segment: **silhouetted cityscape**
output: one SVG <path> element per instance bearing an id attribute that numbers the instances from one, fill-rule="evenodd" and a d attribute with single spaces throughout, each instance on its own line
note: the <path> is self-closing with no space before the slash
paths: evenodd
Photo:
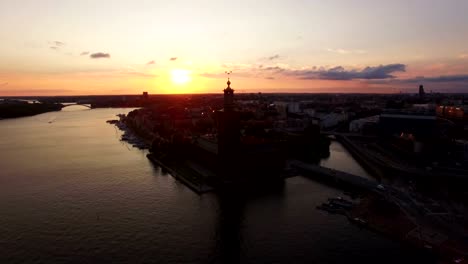
<path id="1" fill-rule="evenodd" d="M 382 263 L 410 263 L 457 264 L 468 263 L 468 150 L 468 1 L 415 0 L 411 1 L 303 1 L 252 1 L 118 0 L 110 1 L 4 0 L 0 2 L 0 211 L 0 263 Z"/>

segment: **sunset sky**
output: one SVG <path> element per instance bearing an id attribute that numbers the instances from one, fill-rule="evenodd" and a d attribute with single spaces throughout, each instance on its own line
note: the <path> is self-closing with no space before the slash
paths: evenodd
<path id="1" fill-rule="evenodd" d="M 468 0 L 398 0 L 388 1 L 366 0 L 239 0 L 235 1 L 215 0 L 135 0 L 131 1 L 115 0 L 0 0 L 0 95 L 136 94 L 147 90 L 150 94 L 165 93 L 189 93 L 220 92 L 226 85 L 225 71 L 232 70 L 233 87 L 238 92 L 370 92 L 375 93 L 416 92 L 419 84 L 424 84 L 427 91 L 448 92 L 468 92 Z"/>

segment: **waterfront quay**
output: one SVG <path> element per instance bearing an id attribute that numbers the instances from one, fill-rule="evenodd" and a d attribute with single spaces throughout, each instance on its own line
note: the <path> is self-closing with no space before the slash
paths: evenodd
<path id="1" fill-rule="evenodd" d="M 346 187 L 355 189 L 368 191 L 372 191 L 379 186 L 377 182 L 344 172 L 312 164 L 302 162 L 298 160 L 292 160 L 288 161 L 289 168 L 290 167 L 299 171 L 303 176 L 333 184 L 334 185 Z M 380 188 L 384 188 L 381 184 Z"/>
<path id="2" fill-rule="evenodd" d="M 206 183 L 209 178 L 213 178 L 212 173 L 203 168 L 201 168 L 195 164 L 190 162 L 183 164 L 172 164 L 172 166 L 158 158 L 153 154 L 148 154 L 147 158 L 155 164 L 170 173 L 175 178 L 183 183 L 188 187 L 195 192 L 200 195 L 205 193 L 214 191 L 214 188 Z"/>

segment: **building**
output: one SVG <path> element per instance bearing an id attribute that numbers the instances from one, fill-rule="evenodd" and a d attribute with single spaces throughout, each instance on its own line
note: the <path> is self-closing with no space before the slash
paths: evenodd
<path id="1" fill-rule="evenodd" d="M 380 117 L 379 115 L 374 115 L 376 116 L 372 116 L 351 121 L 349 125 L 349 131 L 353 133 L 367 134 L 371 134 L 374 132 L 376 132 Z"/>
<path id="2" fill-rule="evenodd" d="M 240 141 L 240 118 L 239 113 L 235 111 L 234 104 L 234 90 L 230 87 L 231 83 L 228 77 L 227 88 L 223 90 L 224 94 L 224 108 L 217 113 L 218 131 L 218 152 L 222 160 L 228 160 L 232 158 L 237 154 Z"/>
<path id="3" fill-rule="evenodd" d="M 379 135 L 390 140 L 401 146 L 401 149 L 405 149 L 410 152 L 419 153 L 443 153 L 442 150 L 448 148 L 450 144 L 453 127 L 453 123 L 444 119 L 440 119 L 434 114 L 425 114 L 408 111 L 402 111 L 398 112 L 385 112 L 380 115 L 379 122 Z"/>
<path id="4" fill-rule="evenodd" d="M 464 112 L 468 112 L 468 106 L 451 106 L 439 105 L 436 109 L 436 113 L 438 117 L 446 118 L 452 120 L 459 120 L 468 119 L 468 116 L 464 114 L 466 113 Z"/>
<path id="5" fill-rule="evenodd" d="M 423 85 L 420 85 L 419 88 L 419 98 L 420 100 L 424 100 L 425 98 L 425 93 Z"/>
<path id="6" fill-rule="evenodd" d="M 275 181 L 283 179 L 279 176 L 283 168 L 284 164 L 284 160 L 283 153 L 276 144 L 270 142 L 264 138 L 249 138 L 245 135 L 241 141 L 241 135 L 240 114 L 236 109 L 234 101 L 234 91 L 231 87 L 231 83 L 228 78 L 227 86 L 224 90 L 224 102 L 223 109 L 215 112 L 215 118 L 217 125 L 217 136 L 205 135 L 200 136 L 195 139 L 190 151 L 190 158 L 194 160 L 213 171 L 218 177 L 217 181 L 234 183 L 262 181 L 266 179 Z"/>

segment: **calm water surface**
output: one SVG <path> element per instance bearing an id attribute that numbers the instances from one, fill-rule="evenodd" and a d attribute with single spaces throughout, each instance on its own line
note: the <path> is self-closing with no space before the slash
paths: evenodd
<path id="1" fill-rule="evenodd" d="M 330 156 L 327 158 L 320 161 L 320 165 L 326 167 L 343 171 L 366 178 L 374 180 L 374 178 L 366 171 L 362 168 L 352 156 L 345 148 L 344 146 L 335 140 L 332 140 L 330 146 Z"/>
<path id="2" fill-rule="evenodd" d="M 301 177 L 289 178 L 282 188 L 253 195 L 240 195 L 235 199 L 231 197 L 220 197 L 214 194 L 197 195 L 147 160 L 146 153 L 118 141 L 121 133 L 105 122 L 119 113 L 127 113 L 131 109 L 98 109 L 90 110 L 74 105 L 63 110 L 30 117 L 0 121 L 0 263 L 271 263 L 414 263 L 421 259 L 397 244 L 368 231 L 352 226 L 344 217 L 329 215 L 314 208 L 331 196 L 341 195 L 340 191 Z M 325 162 L 330 165 L 344 164 L 346 168 L 359 165 L 340 161 L 342 156 L 350 156 L 337 145 L 332 145 L 332 156 Z"/>

